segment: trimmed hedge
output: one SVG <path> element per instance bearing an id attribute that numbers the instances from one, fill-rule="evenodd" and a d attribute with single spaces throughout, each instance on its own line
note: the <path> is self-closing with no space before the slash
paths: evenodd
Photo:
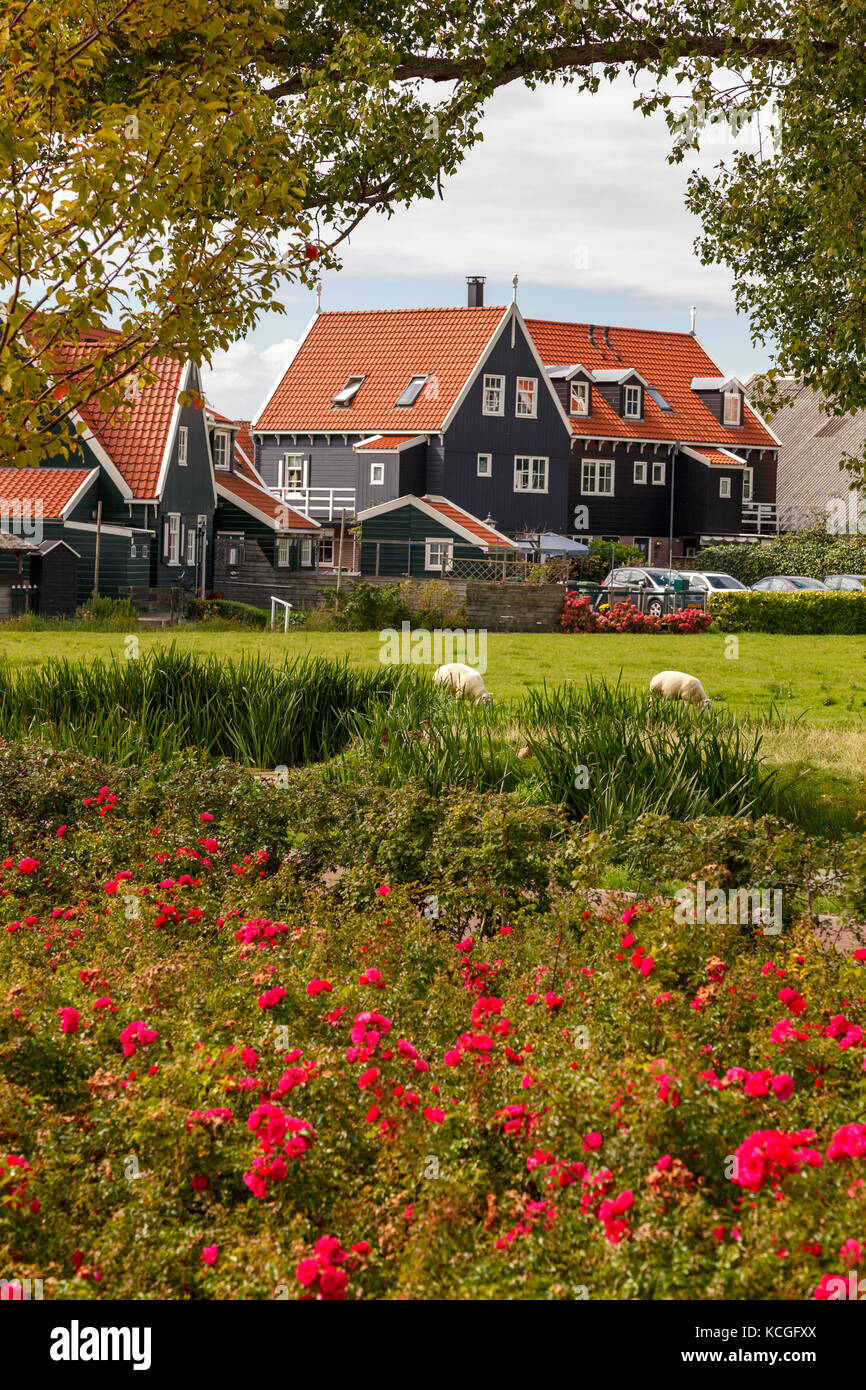
<path id="1" fill-rule="evenodd" d="M 268 610 L 232 600 L 218 599 L 195 599 L 190 601 L 187 610 L 187 619 L 194 621 L 210 621 L 216 618 L 252 628 L 266 628 L 270 621 L 270 614 Z"/>
<path id="2" fill-rule="evenodd" d="M 727 632 L 757 632 L 808 635 L 831 634 L 866 634 L 866 592 L 847 592 L 812 590 L 784 593 L 741 591 L 714 592 L 708 596 L 708 610 L 721 629 Z"/>

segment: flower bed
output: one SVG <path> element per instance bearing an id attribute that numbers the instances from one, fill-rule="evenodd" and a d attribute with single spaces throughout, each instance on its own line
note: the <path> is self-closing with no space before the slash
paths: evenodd
<path id="1" fill-rule="evenodd" d="M 570 632 L 599 632 L 678 633 L 687 634 L 704 632 L 711 626 L 712 616 L 701 609 L 691 607 L 658 617 L 642 613 L 628 600 L 617 601 L 607 612 L 593 609 L 591 598 L 567 593 L 561 621 L 563 629 Z"/>
<path id="2" fill-rule="evenodd" d="M 142 820 L 108 784 L 72 799 L 67 779 L 63 823 L 47 801 L 22 806 L 0 867 L 0 1048 L 4 1061 L 0 1092 L 0 1261 L 7 1278 L 41 1277 L 48 1298 L 737 1298 L 834 1297 L 866 1245 L 866 1125 L 862 1123 L 866 949 L 828 955 L 804 921 L 769 939 L 754 925 L 682 923 L 664 898 L 618 905 L 570 886 L 548 906 L 524 899 L 490 940 L 449 935 L 435 893 L 420 905 L 413 885 L 373 881 L 342 896 L 298 859 L 238 838 L 242 804 L 227 797 L 164 805 L 158 819 Z"/>

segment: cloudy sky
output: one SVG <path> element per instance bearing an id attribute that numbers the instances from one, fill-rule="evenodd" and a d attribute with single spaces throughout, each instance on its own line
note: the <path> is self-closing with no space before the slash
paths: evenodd
<path id="1" fill-rule="evenodd" d="M 662 115 L 647 119 L 632 109 L 634 90 L 623 78 L 592 96 L 561 87 L 530 91 L 516 84 L 498 93 L 488 107 L 483 142 L 472 151 L 457 174 L 444 185 L 444 198 L 386 217 L 369 217 L 345 247 L 343 269 L 324 277 L 324 309 L 398 308 L 465 303 L 467 274 L 486 274 L 485 303 L 506 305 L 512 297 L 512 275 L 519 275 L 518 301 L 524 315 L 639 327 L 689 330 L 689 306 L 697 305 L 697 334 L 723 370 L 744 376 L 769 364 L 768 350 L 751 345 L 748 323 L 735 312 L 728 274 L 723 268 L 701 266 L 692 249 L 698 225 L 683 206 L 689 164 L 668 165 L 670 138 Z M 218 355 L 204 377 L 208 397 L 218 409 L 243 419 L 254 414 L 283 368 L 313 311 L 316 299 L 310 291 L 288 286 L 282 296 L 287 313 L 269 316 L 247 340 Z M 727 129 L 710 128 L 700 162 L 707 168 L 732 149 Z M 741 144 L 755 137 L 749 128 L 740 135 Z"/>

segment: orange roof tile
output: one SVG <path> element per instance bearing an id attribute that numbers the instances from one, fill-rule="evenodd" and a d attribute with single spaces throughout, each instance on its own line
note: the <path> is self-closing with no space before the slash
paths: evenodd
<path id="1" fill-rule="evenodd" d="M 673 410 L 663 412 L 647 392 L 642 421 L 623 420 L 595 389 L 592 393 L 592 415 L 571 420 L 573 434 L 582 437 L 626 437 L 771 448 L 778 448 L 776 440 L 744 400 L 742 427 L 723 426 L 689 385 L 694 377 L 720 377 L 719 368 L 692 334 L 640 329 L 609 328 L 610 348 L 604 347 L 602 327 L 594 327 L 595 347 L 589 340 L 589 325 L 530 319 L 525 323 L 546 366 L 584 365 L 589 371 L 633 368 L 661 393 Z"/>
<path id="2" fill-rule="evenodd" d="M 312 432 L 398 431 L 402 429 L 435 430 L 441 426 L 506 311 L 502 308 L 458 308 L 326 312 L 317 316 L 284 375 L 253 426 L 256 431 Z M 395 403 L 413 375 L 427 373 L 431 378 L 412 407 L 396 407 Z M 331 400 L 353 374 L 365 377 L 350 407 L 335 407 Z"/>
<path id="3" fill-rule="evenodd" d="M 415 435 L 385 435 L 366 440 L 355 446 L 357 450 L 365 450 L 378 452 L 385 451 L 392 451 L 398 449 L 400 445 L 416 441 L 420 437 Z"/>
<path id="4" fill-rule="evenodd" d="M 44 520 L 61 519 L 64 510 L 76 493 L 88 480 L 93 481 L 97 475 L 97 470 L 44 468 L 0 468 L 0 510 L 15 510 L 12 505 L 24 501 L 41 504 L 41 514 Z"/>
<path id="5" fill-rule="evenodd" d="M 233 422 L 238 426 L 238 431 L 235 436 L 235 456 L 237 457 L 239 452 L 243 455 L 244 461 L 250 464 L 254 468 L 255 455 L 254 446 L 250 430 L 250 420 L 241 420 Z"/>
<path id="6" fill-rule="evenodd" d="M 513 543 L 496 531 L 483 523 L 471 514 L 451 503 L 447 499 L 433 496 L 425 496 L 419 499 L 440 513 L 445 519 L 456 523 L 476 536 L 491 548 L 503 548 L 514 549 Z"/>
<path id="7" fill-rule="evenodd" d="M 184 368 L 183 362 L 161 355 L 147 357 L 147 366 L 156 373 L 156 380 L 142 389 L 137 399 L 106 413 L 94 403 L 89 403 L 79 411 L 82 418 L 122 475 L 136 498 L 152 498 L 156 495 L 161 467 Z M 61 349 L 64 360 L 74 369 L 87 362 L 102 344 L 110 341 L 113 335 L 106 331 L 83 334 L 77 341 L 64 344 Z"/>
<path id="8" fill-rule="evenodd" d="M 692 449 L 691 453 L 698 454 L 711 465 L 728 467 L 733 466 L 745 467 L 745 461 L 735 457 L 727 451 L 703 447 L 699 449 Z"/>
<path id="9" fill-rule="evenodd" d="M 238 474 L 219 470 L 215 472 L 215 481 L 218 495 L 229 494 L 230 499 L 247 511 L 252 509 L 266 518 L 275 530 L 320 530 L 316 522 L 304 514 L 288 506 L 265 489 Z"/>

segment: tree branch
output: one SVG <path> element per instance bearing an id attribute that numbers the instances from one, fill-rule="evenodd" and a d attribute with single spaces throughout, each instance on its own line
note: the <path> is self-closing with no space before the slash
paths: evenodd
<path id="1" fill-rule="evenodd" d="M 436 82 L 454 82 L 469 78 L 490 78 L 496 87 L 527 77 L 536 77 L 548 72 L 584 68 L 596 65 L 627 65 L 644 66 L 657 63 L 669 41 L 661 36 L 658 41 L 621 39 L 560 46 L 535 52 L 500 69 L 491 66 L 482 59 L 460 59 L 405 55 L 396 62 L 393 75 L 395 81 L 426 80 Z M 683 58 L 709 58 L 724 64 L 761 62 L 792 63 L 798 59 L 798 50 L 790 41 L 781 38 L 692 35 L 683 41 Z M 264 91 L 273 100 L 301 93 L 305 88 L 304 77 L 298 74 Z M 284 53 L 278 49 L 268 49 L 262 55 L 274 69 L 297 68 L 297 55 Z M 838 55 L 840 45 L 833 41 L 813 41 L 812 50 L 816 56 L 829 58 Z M 339 83 L 340 73 L 335 70 L 333 80 Z"/>

